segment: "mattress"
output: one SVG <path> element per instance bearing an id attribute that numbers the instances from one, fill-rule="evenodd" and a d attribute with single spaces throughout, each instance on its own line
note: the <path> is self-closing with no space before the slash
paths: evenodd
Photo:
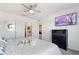
<path id="1" fill-rule="evenodd" d="M 60 50 L 56 44 L 45 41 L 44 40 L 36 39 L 37 40 L 33 42 L 35 43 L 30 44 L 26 44 L 20 45 L 18 47 L 17 43 L 22 40 L 26 40 L 24 39 L 17 39 L 13 40 L 9 40 L 8 43 L 6 50 L 6 54 L 9 55 L 62 55 L 62 54 Z"/>

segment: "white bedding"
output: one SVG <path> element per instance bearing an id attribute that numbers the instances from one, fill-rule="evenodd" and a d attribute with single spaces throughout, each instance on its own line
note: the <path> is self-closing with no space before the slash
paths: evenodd
<path id="1" fill-rule="evenodd" d="M 9 55 L 62 55 L 62 54 L 59 49 L 58 46 L 52 43 L 42 40 L 37 39 L 37 42 L 36 40 L 35 45 L 30 44 L 32 45 L 27 44 L 25 45 L 21 45 L 17 46 L 17 42 L 23 39 L 17 39 L 15 40 L 11 40 L 7 43 L 9 43 L 6 49 L 6 54 Z"/>

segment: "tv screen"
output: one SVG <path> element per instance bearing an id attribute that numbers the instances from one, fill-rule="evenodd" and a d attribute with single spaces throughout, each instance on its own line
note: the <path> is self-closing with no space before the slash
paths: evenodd
<path id="1" fill-rule="evenodd" d="M 75 11 L 74 13 L 66 14 L 68 15 L 59 16 L 55 18 L 55 25 L 58 26 L 63 26 L 72 25 L 76 24 L 77 18 L 77 13 Z"/>

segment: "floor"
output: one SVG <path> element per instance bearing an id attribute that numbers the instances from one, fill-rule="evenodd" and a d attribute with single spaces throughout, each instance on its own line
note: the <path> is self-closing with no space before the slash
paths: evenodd
<path id="1" fill-rule="evenodd" d="M 79 51 L 77 51 L 69 49 L 66 51 L 62 49 L 59 50 L 61 51 L 63 55 L 79 55 Z"/>

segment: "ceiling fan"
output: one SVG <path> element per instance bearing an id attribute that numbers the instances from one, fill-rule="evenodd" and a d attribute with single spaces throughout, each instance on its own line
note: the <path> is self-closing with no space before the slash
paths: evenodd
<path id="1" fill-rule="evenodd" d="M 41 11 L 36 9 L 38 5 L 36 4 L 24 5 L 26 4 L 20 4 L 26 8 L 27 9 L 23 12 L 27 12 L 34 15 L 36 11 L 37 12 L 40 13 Z"/>

